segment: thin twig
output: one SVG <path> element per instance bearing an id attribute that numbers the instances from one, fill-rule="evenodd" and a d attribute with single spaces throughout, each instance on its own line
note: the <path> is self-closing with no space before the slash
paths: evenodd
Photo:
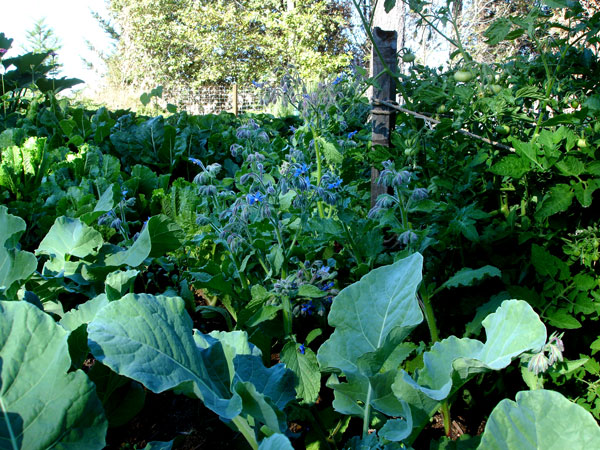
<path id="1" fill-rule="evenodd" d="M 435 125 L 439 124 L 441 122 L 438 120 L 430 117 L 401 107 L 394 103 L 381 100 L 372 99 L 372 104 L 376 106 L 385 106 L 396 110 L 401 112 L 426 121 Z M 514 148 L 475 134 L 466 130 L 460 129 L 456 131 L 468 137 L 477 139 L 494 146 L 513 152 L 515 152 Z"/>

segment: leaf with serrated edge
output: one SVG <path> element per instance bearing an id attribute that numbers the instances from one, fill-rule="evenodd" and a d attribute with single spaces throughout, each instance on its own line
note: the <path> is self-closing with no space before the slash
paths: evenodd
<path id="1" fill-rule="evenodd" d="M 280 354 L 281 361 L 291 370 L 295 373 L 298 379 L 298 385 L 296 389 L 298 398 L 307 403 L 313 403 L 318 399 L 321 382 L 321 377 L 318 364 L 315 353 L 306 347 L 304 354 L 300 353 L 297 348 L 297 344 L 293 342 L 288 342 L 283 348 Z"/>
<path id="2" fill-rule="evenodd" d="M 478 269 L 463 268 L 443 284 L 442 287 L 447 288 L 463 286 L 470 286 L 475 282 L 487 277 L 500 277 L 501 273 L 499 269 L 493 266 L 487 265 Z"/>

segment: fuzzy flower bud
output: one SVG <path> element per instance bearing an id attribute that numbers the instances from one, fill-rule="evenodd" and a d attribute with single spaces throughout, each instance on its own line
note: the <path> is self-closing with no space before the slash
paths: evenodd
<path id="1" fill-rule="evenodd" d="M 238 144 L 232 144 L 230 147 L 230 152 L 233 157 L 237 157 L 239 152 L 239 150 L 243 149 L 243 146 L 242 146 Z"/>
<path id="2" fill-rule="evenodd" d="M 549 365 L 549 360 L 545 355 L 543 351 L 532 357 L 528 364 L 528 370 L 532 372 L 537 376 L 540 373 L 544 372 L 548 369 Z"/>
<path id="3" fill-rule="evenodd" d="M 404 245 L 408 245 L 409 243 L 413 243 L 417 241 L 418 240 L 418 236 L 411 230 L 407 230 L 398 236 L 398 241 L 404 244 Z"/>
<path id="4" fill-rule="evenodd" d="M 415 188 L 412 193 L 411 198 L 414 201 L 419 201 L 427 198 L 428 196 L 428 190 L 425 188 Z"/>

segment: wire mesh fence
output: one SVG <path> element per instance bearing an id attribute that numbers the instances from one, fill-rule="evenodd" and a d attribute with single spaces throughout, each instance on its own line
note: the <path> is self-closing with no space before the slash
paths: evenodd
<path id="1" fill-rule="evenodd" d="M 224 111 L 236 113 L 261 110 L 265 107 L 261 104 L 260 92 L 253 86 L 235 86 L 216 85 L 212 86 L 204 86 L 197 88 L 180 88 L 166 91 L 164 97 L 165 100 L 177 106 L 179 111 L 186 111 L 191 114 L 217 114 Z"/>

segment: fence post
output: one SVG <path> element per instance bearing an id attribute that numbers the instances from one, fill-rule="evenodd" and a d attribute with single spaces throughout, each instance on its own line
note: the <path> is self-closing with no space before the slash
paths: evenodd
<path id="1" fill-rule="evenodd" d="M 397 31 L 385 31 L 376 26 L 372 32 L 374 40 L 371 55 L 371 77 L 377 77 L 372 92 L 372 102 L 375 103 L 371 113 L 372 127 L 372 146 L 379 145 L 390 147 L 391 143 L 391 132 L 395 126 L 395 111 L 391 108 L 382 105 L 376 101 L 394 102 L 396 95 L 396 79 L 389 74 L 385 72 L 385 66 L 395 73 L 397 72 Z M 380 172 L 372 166 L 371 171 L 371 208 L 375 205 L 378 196 L 387 191 L 385 186 L 376 183 Z M 383 62 L 375 51 L 376 46 L 383 58 Z"/>
<path id="2" fill-rule="evenodd" d="M 238 114 L 238 92 L 237 83 L 233 83 L 232 89 L 233 105 L 233 112 L 236 117 Z"/>

